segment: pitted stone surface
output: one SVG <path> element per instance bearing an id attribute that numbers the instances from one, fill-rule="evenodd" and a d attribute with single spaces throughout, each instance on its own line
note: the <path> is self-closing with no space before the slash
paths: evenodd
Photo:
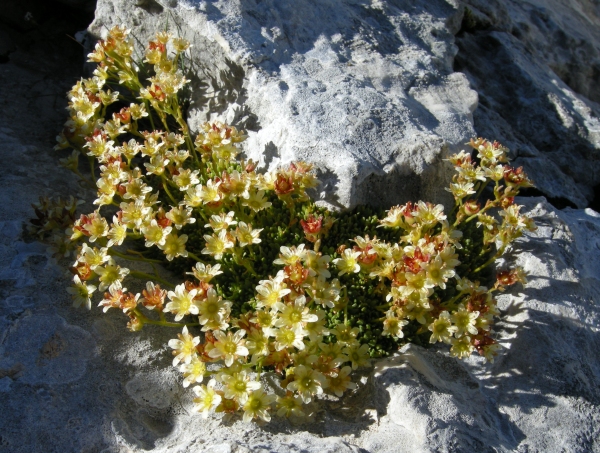
<path id="1" fill-rule="evenodd" d="M 123 313 L 74 310 L 66 290 L 68 261 L 56 262 L 47 248 L 23 232 L 33 212 L 30 206 L 41 195 L 77 195 L 79 187 L 57 163 L 51 140 L 64 120 L 64 95 L 80 68 L 64 69 L 70 58 L 20 46 L 0 68 L 0 106 L 0 145 L 0 325 L 0 450 L 15 453 L 79 452 L 236 453 L 259 452 L 429 452 L 433 451 L 600 452 L 600 308 L 599 214 L 591 209 L 555 209 L 542 198 L 520 199 L 540 227 L 517 243 L 510 258 L 530 273 L 528 285 L 499 296 L 504 319 L 496 331 L 504 349 L 491 366 L 474 356 L 462 362 L 449 358 L 445 349 L 410 347 L 364 371 L 359 388 L 339 401 L 325 398 L 310 406 L 313 418 L 303 424 L 274 417 L 270 424 L 244 424 L 240 419 L 213 414 L 206 420 L 194 413 L 191 391 L 180 387 L 167 343 L 174 332 L 147 328 L 136 334 L 126 331 Z M 347 204 L 363 190 L 374 195 L 401 189 L 420 173 L 426 179 L 438 174 L 427 165 L 439 158 L 441 149 L 456 143 L 471 124 L 469 113 L 477 100 L 466 100 L 464 77 L 453 71 L 453 36 L 461 27 L 461 5 L 447 2 L 410 2 L 324 1 L 315 17 L 292 16 L 291 2 L 191 2 L 159 0 L 127 1 L 101 2 L 96 23 L 113 13 L 119 22 L 133 25 L 142 41 L 164 27 L 166 13 L 187 15 L 196 27 L 192 37 L 200 56 L 213 58 L 207 74 L 217 75 L 227 89 L 204 94 L 213 101 L 203 111 L 201 99 L 195 98 L 196 122 L 206 114 L 229 116 L 252 131 L 248 151 L 258 153 L 268 167 L 323 144 L 305 131 L 335 131 L 315 118 L 327 112 L 353 124 L 348 133 L 354 147 L 328 148 L 341 164 L 325 172 L 324 199 L 331 200 L 347 154 L 368 168 L 398 171 L 406 180 L 396 186 L 373 177 L 357 178 L 335 203 Z M 532 126 L 519 98 L 513 116 L 482 103 L 475 113 L 475 127 L 491 138 L 518 137 L 511 144 L 524 164 L 540 165 L 537 178 L 546 193 L 584 205 L 595 170 L 592 153 L 577 158 L 571 175 L 557 156 L 525 146 L 522 133 L 548 121 L 541 110 L 533 111 L 541 121 Z M 581 24 L 581 18 L 567 12 L 578 8 L 593 24 L 595 8 L 591 2 L 551 2 L 545 17 L 535 2 L 470 2 L 472 13 L 502 39 L 512 42 L 506 31 L 515 25 L 534 36 L 544 23 Z M 583 95 L 595 100 L 592 69 L 574 81 L 575 73 L 560 73 L 564 83 L 580 93 L 563 116 L 573 118 L 573 130 L 590 143 L 595 107 Z M 485 101 L 514 98 L 513 84 L 491 83 L 502 75 L 492 52 L 478 64 L 491 66 L 490 88 L 474 75 L 474 65 L 464 70 Z M 403 167 L 377 148 L 396 133 L 392 126 L 401 119 L 422 121 L 400 139 L 410 162 Z M 581 58 L 552 44 L 544 51 L 558 72 L 570 62 L 582 70 Z M 402 100 L 383 114 L 373 110 L 350 116 L 360 110 L 354 91 L 371 107 L 392 105 L 393 95 Z M 333 31 L 356 10 L 370 10 L 338 37 Z M 299 116 L 316 116 L 278 127 L 269 106 L 287 122 L 295 104 Z M 573 150 L 572 134 L 552 136 L 563 150 Z M 340 63 L 347 63 L 347 79 L 336 84 L 327 79 L 342 71 Z M 560 84 L 555 104 L 573 94 Z M 320 107 L 330 93 L 338 93 L 341 100 Z M 325 9 L 342 3 L 349 7 L 336 15 Z M 466 33 L 458 38 L 461 49 L 473 44 Z M 590 56 L 596 42 L 591 36 L 590 47 L 577 40 Z M 516 61 L 525 69 L 534 52 Z M 515 83 L 528 79 L 525 73 L 514 73 Z M 582 167 L 590 173 L 589 180 L 577 177 Z M 305 39 L 321 27 L 324 37 Z M 514 16 L 517 5 L 531 15 Z M 237 110 L 221 108 L 228 102 L 237 102 Z M 456 104 L 447 104 L 452 95 L 463 98 Z M 345 48 L 349 60 L 339 60 Z M 53 70 L 40 72 L 42 63 Z M 443 186 L 438 179 L 425 182 Z"/>
<path id="2" fill-rule="evenodd" d="M 378 191 L 377 204 L 388 205 L 421 197 L 440 200 L 446 195 L 437 182 L 448 178 L 447 166 L 440 160 L 459 148 L 475 134 L 472 125 L 472 113 L 478 103 L 476 93 L 470 89 L 464 75 L 451 70 L 456 49 L 453 35 L 459 28 L 463 7 L 455 0 L 374 2 L 342 0 L 312 1 L 304 0 L 230 1 L 208 2 L 191 0 L 178 2 L 176 6 L 151 9 L 143 5 L 137 7 L 129 0 L 100 0 L 89 32 L 101 36 L 114 25 L 126 24 L 139 39 L 146 42 L 170 19 L 193 44 L 190 57 L 198 66 L 192 84 L 194 95 L 190 118 L 191 125 L 197 127 L 200 121 L 217 117 L 247 129 L 250 135 L 245 147 L 247 155 L 269 168 L 299 160 L 315 162 L 324 182 L 317 191 L 318 198 L 333 206 L 346 207 L 373 200 L 372 193 Z M 207 83 L 216 85 L 208 91 L 201 86 Z"/>

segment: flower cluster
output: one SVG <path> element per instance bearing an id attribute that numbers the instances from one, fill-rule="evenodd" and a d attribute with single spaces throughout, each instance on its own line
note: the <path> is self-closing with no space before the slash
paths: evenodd
<path id="1" fill-rule="evenodd" d="M 69 117 L 56 149 L 73 148 L 72 154 L 61 162 L 95 188 L 97 210 L 74 219 L 74 207 L 64 207 L 73 216 L 68 239 L 77 246 L 71 291 L 75 304 L 90 308 L 96 291 L 104 295 L 98 304 L 105 312 L 114 307 L 129 317 L 128 329 L 136 332 L 147 324 L 175 328 L 182 332 L 168 343 L 174 354 L 173 365 L 181 371 L 184 387 L 192 386 L 199 413 L 243 411 L 244 420 L 270 420 L 272 411 L 281 416 L 303 416 L 303 406 L 325 392 L 339 397 L 358 386 L 351 379 L 352 370 L 369 365 L 369 358 L 393 351 L 405 342 L 425 335 L 429 343 L 449 343 L 451 354 L 462 359 L 476 350 L 491 361 L 498 346 L 490 334 L 497 311 L 492 293 L 525 279 L 520 268 L 499 271 L 494 282 L 486 276 L 493 264 L 532 223 L 513 202 L 518 190 L 531 184 L 521 169 L 509 168 L 505 148 L 481 139 L 470 142 L 478 156 L 463 152 L 449 158 L 458 171 L 449 188 L 456 200 L 454 211 L 445 215 L 443 206 L 419 201 L 391 208 L 379 221 L 379 230 L 348 239 L 349 223 L 313 203 L 306 192 L 319 184 L 309 163 L 297 162 L 262 174 L 255 163 L 241 158 L 245 133 L 220 122 L 205 123 L 195 134 L 187 126 L 178 95 L 187 82 L 179 66 L 190 43 L 162 31 L 150 42 L 139 65 L 133 60 L 134 46 L 126 29 L 115 26 L 88 57 L 98 65 L 91 78 L 79 81 L 69 93 Z M 280 396 L 267 394 L 260 377 L 265 371 L 279 378 Z M 184 281 L 176 285 L 159 275 L 157 263 L 179 272 Z M 79 157 L 88 157 L 92 181 L 79 171 Z M 139 279 L 146 284 L 142 292 L 127 292 L 130 279 Z M 357 309 L 377 314 L 366 323 L 355 314 Z M 481 195 L 488 198 L 483 208 L 477 201 Z M 491 181 L 494 185 L 490 195 L 484 191 Z M 355 294 L 362 291 L 366 296 L 359 301 Z M 109 89 L 120 84 L 122 93 Z"/>
<path id="2" fill-rule="evenodd" d="M 516 170 L 501 163 L 507 161 L 506 150 L 496 142 L 477 139 L 469 143 L 477 152 L 477 164 L 470 154 L 464 151 L 449 158 L 457 169 L 450 188 L 456 202 L 452 225 L 444 213 L 443 206 L 423 202 L 409 203 L 391 208 L 379 226 L 400 231 L 399 242 L 390 243 L 373 238 L 355 237 L 353 249 L 346 248 L 340 258 L 334 260 L 340 274 L 361 272 L 384 285 L 384 291 L 389 307 L 385 313 L 382 334 L 399 339 L 404 337 L 403 327 L 414 321 L 420 325 L 419 331 L 430 331 L 429 343 L 443 342 L 451 345 L 450 354 L 460 358 L 467 357 L 475 350 L 492 361 L 498 346 L 489 334 L 495 317 L 499 315 L 492 293 L 518 281 L 524 283 L 524 273 L 518 268 L 499 272 L 495 285 L 490 289 L 480 285 L 478 274 L 508 250 L 512 242 L 522 235 L 523 230 L 535 228 L 530 218 L 519 214 L 520 207 L 514 204 L 514 198 L 519 188 L 532 186 L 520 167 Z M 457 271 L 464 233 L 474 220 L 483 233 L 478 252 L 480 256 L 490 256 L 485 263 L 465 269 L 462 276 Z M 494 182 L 493 195 L 482 208 L 477 199 L 490 182 Z M 495 208 L 501 209 L 498 214 L 502 219 L 501 223 L 489 213 Z"/>

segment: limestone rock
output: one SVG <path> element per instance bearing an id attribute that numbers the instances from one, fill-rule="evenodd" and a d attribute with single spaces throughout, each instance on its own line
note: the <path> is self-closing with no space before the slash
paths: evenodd
<path id="1" fill-rule="evenodd" d="M 496 333 L 504 349 L 491 366 L 475 355 L 464 362 L 449 358 L 446 349 L 407 347 L 363 372 L 358 389 L 340 400 L 323 398 L 308 408 L 313 417 L 303 424 L 274 417 L 270 424 L 249 424 L 217 414 L 205 420 L 194 413 L 191 391 L 182 388 L 166 344 L 173 332 L 146 328 L 135 335 L 127 331 L 122 313 L 78 310 L 71 308 L 64 268 L 45 247 L 23 232 L 33 212 L 30 206 L 41 195 L 71 195 L 80 190 L 50 149 L 52 138 L 64 120 L 64 93 L 79 71 L 69 52 L 52 54 L 45 44 L 29 53 L 18 39 L 0 70 L 0 155 L 0 334 L 0 450 L 13 453 L 153 451 L 157 453 L 338 452 L 428 452 L 435 451 L 600 452 L 600 258 L 600 214 L 590 209 L 556 209 L 542 198 L 521 198 L 540 228 L 519 241 L 507 259 L 522 265 L 530 274 L 528 285 L 499 296 L 504 318 Z M 320 2 L 326 6 L 344 5 L 337 16 L 320 6 L 311 21 L 300 15 L 293 30 L 285 30 L 285 14 L 292 2 L 169 2 L 162 0 L 114 1 L 101 1 L 97 23 L 114 13 L 116 23 L 130 23 L 142 41 L 164 26 L 166 14 L 184 15 L 194 26 L 196 51 L 214 59 L 204 70 L 227 88 L 203 93 L 213 104 L 195 98 L 195 122 L 210 114 L 233 118 L 252 132 L 247 152 L 264 155 L 264 166 L 276 164 L 322 146 L 313 138 L 326 126 L 288 117 L 293 101 L 307 111 L 325 104 L 316 114 L 330 113 L 328 137 L 341 137 L 334 125 L 350 121 L 347 112 L 361 112 L 348 138 L 366 147 L 355 149 L 356 174 L 385 172 L 385 164 L 406 175 L 398 184 L 409 184 L 413 173 L 429 178 L 444 172 L 426 166 L 438 160 L 441 150 L 461 143 L 461 134 L 473 131 L 469 113 L 476 102 L 451 104 L 448 98 L 466 87 L 463 77 L 452 72 L 452 35 L 461 28 L 461 7 L 446 2 Z M 584 14 L 592 24 L 595 13 L 591 2 L 548 2 L 547 21 L 535 21 L 541 7 L 535 2 L 469 2 L 471 15 L 458 39 L 461 50 L 480 43 L 518 41 L 512 51 L 526 42 L 507 31 L 530 29 L 528 54 L 511 53 L 499 46 L 479 63 L 497 69 L 477 76 L 474 63 L 460 64 L 484 99 L 474 116 L 478 133 L 508 141 L 545 193 L 583 206 L 594 181 L 594 71 L 586 73 L 585 58 L 535 39 L 542 23 L 568 24 L 572 33 L 593 33 L 581 20 Z M 527 71 L 513 74 L 514 84 L 503 83 L 495 57 L 527 69 L 540 47 L 556 68 L 568 61 L 583 71 L 582 80 L 565 82 L 583 94 L 576 95 L 559 81 L 551 93 L 567 106 L 563 118 L 573 118 L 573 128 L 562 134 L 549 110 L 533 109 L 539 121 L 530 126 L 523 97 L 510 112 L 511 89 L 537 81 L 545 66 L 527 80 Z M 338 165 L 329 168 L 328 201 L 338 192 L 340 205 L 359 201 L 366 193 L 367 181 L 381 191 L 369 176 L 334 192 L 334 178 L 344 176 Z M 557 132 L 553 139 L 565 152 L 580 153 L 571 168 L 541 145 L 522 138 L 536 127 Z M 414 153 L 404 167 L 382 154 L 388 135 L 380 133 L 386 123 L 390 136 L 403 139 L 402 147 Z M 341 70 L 338 49 L 348 50 L 348 80 L 327 78 Z M 355 21 L 337 44 L 332 31 L 344 17 Z M 394 56 L 388 51 L 396 47 L 394 37 L 412 36 L 415 42 Z M 278 117 L 268 112 L 270 106 L 285 119 L 284 133 L 271 139 Z M 397 104 L 389 113 L 358 109 L 357 98 L 369 107 Z M 543 87 L 533 91 L 531 105 L 539 106 L 549 82 L 542 77 Z M 414 56 L 416 63 L 386 81 L 387 69 L 408 66 Z M 578 41 L 592 57 L 596 39 Z M 329 91 L 349 101 L 326 104 Z M 405 197 L 427 196 L 426 187 L 407 192 Z M 394 115 L 405 115 L 408 124 L 397 130 Z M 324 39 L 301 40 L 321 28 Z M 338 160 L 353 149 L 341 143 Z M 254 36 L 234 39 L 240 29 Z M 382 203 L 393 197 L 387 184 Z M 272 21 L 281 31 L 261 28 Z M 237 110 L 223 108 L 227 102 L 237 102 Z M 593 175 L 587 181 L 578 176 L 584 170 Z M 372 16 L 359 16 L 354 11 L 370 10 Z M 451 121 L 462 119 L 466 122 L 451 127 Z M 514 16 L 520 8 L 530 16 Z M 580 16 L 566 12 L 580 7 Z M 424 182 L 443 186 L 438 179 Z M 306 10 L 310 2 L 296 2 Z M 303 133 L 314 142 L 299 139 Z"/>
<path id="2" fill-rule="evenodd" d="M 478 103 L 463 74 L 453 72 L 454 38 L 462 16 L 462 7 L 455 0 L 374 2 L 347 0 L 310 1 L 306 0 L 226 1 L 135 2 L 131 0 L 100 0 L 89 32 L 100 37 L 113 25 L 126 24 L 140 41 L 145 42 L 168 24 L 173 32 L 182 34 L 192 41 L 191 60 L 194 65 L 190 121 L 193 126 L 209 118 L 219 117 L 249 130 L 246 154 L 268 168 L 300 159 L 316 163 L 324 182 L 317 196 L 331 205 L 345 207 L 369 201 L 384 205 L 422 197 L 439 200 L 443 195 L 438 182 L 447 178 L 447 167 L 441 160 L 473 136 L 472 113 Z"/>
<path id="3" fill-rule="evenodd" d="M 585 0 L 574 1 L 558 0 L 496 1 L 468 0 L 462 30 L 457 36 L 458 53 L 453 68 L 466 74 L 473 88 L 478 92 L 480 103 L 474 114 L 475 128 L 479 135 L 498 140 L 513 150 L 516 164 L 524 166 L 540 191 L 559 205 L 585 208 L 594 197 L 594 187 L 600 185 L 600 123 L 598 119 L 600 112 L 600 70 L 600 10 L 596 2 Z"/>

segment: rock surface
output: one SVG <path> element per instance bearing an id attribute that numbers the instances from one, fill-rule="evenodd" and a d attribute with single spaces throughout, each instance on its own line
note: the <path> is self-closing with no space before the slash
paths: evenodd
<path id="1" fill-rule="evenodd" d="M 268 168 L 300 158 L 318 164 L 324 181 L 317 196 L 330 205 L 346 207 L 372 200 L 371 192 L 381 193 L 376 202 L 386 205 L 417 198 L 444 200 L 437 181 L 447 180 L 449 174 L 441 159 L 476 134 L 501 141 L 511 148 L 517 164 L 523 165 L 536 182 L 538 191 L 558 205 L 584 208 L 595 198 L 594 188 L 600 184 L 598 82 L 600 78 L 600 19 L 598 7 L 588 0 L 466 1 L 455 0 L 370 2 L 361 0 L 297 1 L 207 1 L 187 0 L 169 2 L 118 0 L 100 0 L 90 32 L 101 37 L 112 25 L 126 23 L 143 42 L 168 24 L 194 42 L 191 58 L 197 64 L 194 83 L 196 95 L 190 117 L 192 125 L 217 116 L 251 131 L 245 151 Z"/>
<path id="2" fill-rule="evenodd" d="M 474 114 L 474 126 L 479 135 L 496 139 L 515 151 L 516 164 L 523 165 L 535 182 L 538 189 L 557 205 L 584 208 L 594 199 L 594 187 L 600 186 L 600 91 L 600 8 L 596 2 L 585 0 L 527 0 L 523 1 L 467 0 L 467 14 L 456 40 L 459 50 L 454 66 L 455 70 L 465 73 L 479 96 L 479 106 Z"/>
<path id="3" fill-rule="evenodd" d="M 64 10 L 28 31 L 14 24 L 0 29 L 13 37 L 7 55 L 1 52 L 7 41 L 0 35 L 0 54 L 7 57 L 0 66 L 0 153 L 4 159 L 0 171 L 0 412 L 0 450 L 13 453 L 154 451 L 167 453 L 324 452 L 600 452 L 600 215 L 592 209 L 557 209 L 542 198 L 521 198 L 540 228 L 518 242 L 511 257 L 530 273 L 527 286 L 499 297 L 504 320 L 498 327 L 498 337 L 504 349 L 493 365 L 485 365 L 478 356 L 459 362 L 442 350 L 406 346 L 393 358 L 376 362 L 364 373 L 359 390 L 340 401 L 326 398 L 313 406 L 313 421 L 300 425 L 276 418 L 269 424 L 257 425 L 213 415 L 207 421 L 192 412 L 191 392 L 180 387 L 166 344 L 172 333 L 148 329 L 134 335 L 126 331 L 121 313 L 71 309 L 63 263 L 55 261 L 45 247 L 23 232 L 33 212 L 29 205 L 41 195 L 72 195 L 80 191 L 72 177 L 56 165 L 58 156 L 51 151 L 52 140 L 64 120 L 64 94 L 81 71 L 77 45 L 62 36 L 76 32 L 60 25 Z M 243 70 L 234 100 L 239 102 L 238 120 L 258 124 L 248 153 L 262 151 L 271 124 L 262 120 L 256 97 L 251 105 L 249 73 L 266 78 L 263 87 L 277 88 L 286 71 L 270 68 L 274 61 L 297 73 L 313 59 L 321 61 L 333 46 L 332 24 L 321 49 L 313 41 L 292 43 L 266 39 L 268 51 L 294 49 L 298 57 L 274 56 L 259 62 L 263 44 L 253 48 L 244 41 L 230 41 L 231 71 Z M 523 140 L 523 129 L 534 116 L 549 128 L 556 126 L 551 115 L 527 116 L 527 109 L 516 109 L 517 121 L 504 109 L 486 107 L 485 102 L 501 103 L 503 84 L 490 88 L 475 73 L 475 62 L 462 67 L 483 100 L 474 113 L 476 132 L 486 136 L 488 131 Z M 570 176 L 557 157 L 538 147 L 531 156 L 517 155 L 525 166 L 540 162 L 538 181 L 545 176 L 555 185 L 540 188 L 554 199 L 563 198 L 574 204 L 585 204 L 595 180 Z M 478 43 L 470 34 L 513 40 L 515 34 L 491 29 L 517 22 L 534 30 L 536 22 L 514 14 L 518 8 L 532 8 L 533 3 L 469 2 L 475 24 L 494 23 L 489 29 L 464 29 L 456 38 L 460 48 Z M 446 53 L 461 22 L 460 6 L 431 1 L 420 16 L 424 27 L 403 31 L 412 37 L 436 23 L 446 50 L 425 43 L 432 37 L 424 37 L 412 55 L 434 59 Z M 422 169 L 425 175 L 441 175 L 442 170 L 425 169 L 425 158 L 437 159 L 444 148 L 458 143 L 427 122 L 413 139 L 420 148 L 406 172 Z M 211 39 L 195 35 L 196 45 L 216 52 L 236 30 L 235 11 L 220 11 L 228 4 L 204 2 L 205 14 L 230 18 L 218 27 L 213 19 L 207 19 L 202 30 L 212 31 Z M 139 13 L 118 17 L 138 22 L 137 31 L 150 35 L 171 3 L 149 0 L 140 2 Z M 270 165 L 289 158 L 303 142 L 297 135 L 306 127 L 307 118 L 291 124 L 272 150 Z M 423 68 L 423 90 L 439 90 L 452 75 L 452 57 L 438 69 Z M 572 111 L 574 129 L 554 137 L 565 153 L 592 128 Z M 356 32 L 373 47 L 395 46 L 360 22 L 356 31 L 342 39 L 353 40 Z M 419 119 L 425 110 L 439 114 L 452 110 L 442 92 L 437 109 L 404 104 L 408 115 Z M 371 135 L 365 130 L 348 135 L 377 149 L 393 131 Z M 570 81 L 582 94 L 574 95 L 592 118 L 595 106 L 593 82 L 587 91 Z M 547 15 L 560 25 L 581 17 L 560 11 L 569 5 L 556 2 Z M 323 67 L 311 78 L 305 73 L 284 80 L 325 81 Z M 299 82 L 294 100 L 304 88 L 305 110 L 316 104 L 310 93 Z M 375 86 L 372 96 L 384 106 L 392 95 Z M 394 1 L 386 5 L 393 13 L 416 3 Z M 401 65 L 383 51 L 375 62 Z M 385 7 L 357 1 L 344 4 L 378 10 Z M 525 68 L 541 55 L 513 59 Z M 340 205 L 361 198 L 340 192 Z M 376 160 L 373 155 L 356 149 L 358 160 Z M 215 113 L 230 94 L 215 90 L 225 98 L 214 100 Z M 558 62 L 569 54 L 548 46 Z M 227 64 L 224 56 L 217 56 L 214 65 Z M 326 91 L 351 89 L 333 84 Z M 182 1 L 173 11 L 189 11 Z M 409 141 L 411 128 L 399 131 Z M 262 22 L 248 13 L 243 20 Z M 457 133 L 473 126 L 457 125 Z M 583 166 L 593 173 L 594 161 Z M 364 109 L 362 122 L 373 113 Z M 561 85 L 565 96 L 573 91 Z M 492 56 L 482 62 L 495 64 Z M 593 9 L 585 13 L 593 20 Z"/>
<path id="4" fill-rule="evenodd" d="M 168 23 L 192 41 L 191 59 L 197 66 L 193 84 L 196 95 L 191 110 L 191 124 L 195 125 L 209 117 L 219 116 L 248 130 L 247 154 L 268 168 L 300 159 L 316 163 L 322 174 L 323 185 L 319 189 L 319 198 L 334 206 L 347 207 L 373 200 L 370 194 L 379 192 L 378 203 L 386 205 L 420 197 L 439 200 L 445 193 L 436 182 L 445 179 L 448 168 L 441 160 L 474 135 L 472 113 L 477 104 L 477 97 L 463 74 L 454 72 L 452 66 L 455 53 L 454 35 L 459 29 L 463 8 L 455 0 L 374 2 L 332 0 L 315 2 L 307 0 L 223 1 L 218 2 L 182 1 L 171 7 L 150 1 L 136 4 L 130 0 L 100 0 L 89 32 L 104 37 L 106 30 L 117 24 L 126 24 L 141 42 L 146 42 Z M 209 81 L 211 86 L 201 90 Z"/>

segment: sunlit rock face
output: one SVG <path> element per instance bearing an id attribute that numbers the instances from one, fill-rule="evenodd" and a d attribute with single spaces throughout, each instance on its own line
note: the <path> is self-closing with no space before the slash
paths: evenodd
<path id="1" fill-rule="evenodd" d="M 193 99 L 189 112 L 191 125 L 196 127 L 208 118 L 219 118 L 250 131 L 245 153 L 267 169 L 299 160 L 314 162 L 323 180 L 315 195 L 329 205 L 347 207 L 367 202 L 385 206 L 426 196 L 437 201 L 445 198 L 440 181 L 448 181 L 448 165 L 441 160 L 451 151 L 458 151 L 474 134 L 472 115 L 478 99 L 463 74 L 452 71 L 456 49 L 454 33 L 459 30 L 464 8 L 454 1 L 406 1 L 384 2 L 345 1 L 233 1 L 211 2 L 189 1 L 173 2 L 173 6 L 117 0 L 99 2 L 91 32 L 102 37 L 112 25 L 126 24 L 142 43 L 168 24 L 171 31 L 192 40 L 191 71 Z"/>
<path id="2" fill-rule="evenodd" d="M 166 27 L 193 40 L 191 124 L 218 117 L 250 131 L 245 152 L 268 168 L 302 158 L 314 162 L 325 182 L 316 194 L 332 206 L 346 206 L 365 201 L 383 205 L 413 198 L 434 199 L 450 177 L 442 158 L 475 134 L 508 143 L 518 166 L 523 164 L 552 204 L 542 197 L 517 199 L 539 228 L 516 242 L 509 259 L 529 272 L 528 284 L 498 296 L 502 317 L 494 335 L 503 348 L 492 365 L 476 355 L 462 361 L 449 357 L 447 348 L 408 346 L 355 375 L 360 387 L 340 399 L 328 395 L 311 403 L 304 424 L 274 416 L 270 424 L 243 423 L 240 418 L 214 414 L 205 420 L 193 410 L 193 392 L 183 387 L 166 343 L 177 334 L 170 330 L 145 328 L 136 334 L 126 330 L 122 312 L 73 309 L 67 292 L 69 259 L 57 262 L 48 248 L 25 231 L 40 195 L 91 198 L 56 161 L 67 154 L 52 151 L 53 139 L 65 119 L 65 92 L 80 75 L 79 47 L 71 38 L 78 29 L 59 28 L 83 11 L 65 7 L 89 2 L 24 0 L 0 9 L 0 182 L 0 414 L 0 450 L 13 453 L 149 451 L 159 453 L 335 452 L 527 452 L 600 451 L 600 297 L 600 215 L 592 209 L 556 209 L 557 205 L 585 208 L 598 181 L 597 157 L 597 8 L 592 1 L 469 1 L 461 4 L 439 1 L 268 1 L 192 2 L 160 0 L 99 1 L 91 31 L 100 36 L 113 24 L 126 24 L 141 43 Z M 270 377 L 264 373 L 263 388 L 273 393 Z M 27 11 L 35 21 L 24 20 Z M 81 210 L 91 212 L 91 202 Z"/>

